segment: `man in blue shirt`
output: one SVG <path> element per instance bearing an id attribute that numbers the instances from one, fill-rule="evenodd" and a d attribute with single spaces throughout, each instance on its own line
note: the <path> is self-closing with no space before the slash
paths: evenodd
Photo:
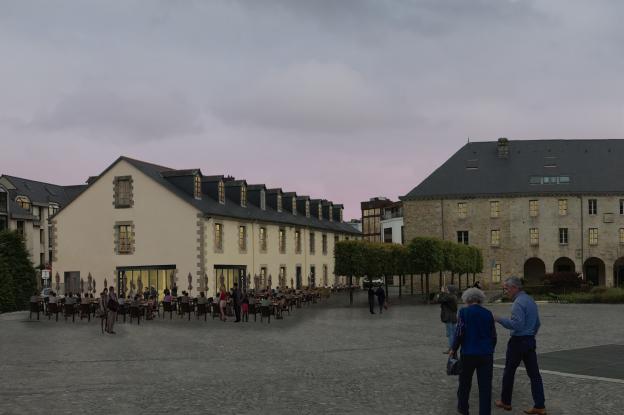
<path id="1" fill-rule="evenodd" d="M 503 287 L 507 296 L 513 300 L 511 318 L 494 317 L 497 322 L 511 331 L 511 337 L 508 343 L 502 387 L 501 398 L 495 402 L 496 406 L 511 412 L 511 402 L 514 379 L 516 370 L 520 362 L 524 362 L 525 368 L 531 384 L 531 390 L 534 402 L 533 408 L 523 411 L 528 414 L 546 415 L 543 383 L 537 362 L 535 337 L 540 327 L 540 321 L 536 303 L 522 288 L 522 280 L 517 277 L 510 277 L 504 282 Z"/>

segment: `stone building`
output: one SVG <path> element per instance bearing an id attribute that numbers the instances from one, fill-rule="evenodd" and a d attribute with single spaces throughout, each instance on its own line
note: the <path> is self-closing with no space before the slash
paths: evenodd
<path id="1" fill-rule="evenodd" d="M 77 291 L 80 285 L 94 280 L 99 290 L 106 284 L 113 285 L 128 293 L 152 285 L 160 294 L 175 281 L 180 290 L 207 291 L 212 296 L 222 284 L 229 289 L 237 282 L 239 286 L 252 288 L 277 287 L 328 286 L 342 281 L 335 278 L 333 249 L 336 241 L 359 235 L 358 231 L 342 221 L 342 206 L 323 199 L 315 199 L 277 188 L 268 189 L 263 184 L 253 184 L 222 175 L 204 176 L 199 169 L 177 170 L 121 156 L 102 173 L 91 180 L 88 188 L 53 217 L 55 267 L 64 282 L 66 291 Z"/>
<path id="2" fill-rule="evenodd" d="M 595 285 L 620 286 L 624 284 L 624 182 L 619 180 L 624 174 L 624 167 L 620 155 L 624 155 L 624 140 L 550 140 L 516 141 L 502 138 L 495 142 L 473 142 L 465 145 L 441 166 L 405 196 L 401 198 L 404 203 L 405 237 L 407 241 L 416 236 L 431 236 L 477 246 L 482 249 L 484 257 L 484 274 L 478 277 L 488 285 L 499 282 L 508 274 L 523 276 L 530 284 L 540 284 L 546 273 L 572 271 L 582 273 L 582 277 Z"/>

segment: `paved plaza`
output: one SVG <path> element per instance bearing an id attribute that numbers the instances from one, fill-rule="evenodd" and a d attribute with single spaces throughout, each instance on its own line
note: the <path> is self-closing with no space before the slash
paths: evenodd
<path id="1" fill-rule="evenodd" d="M 69 414 L 129 413 L 308 414 L 454 414 L 457 377 L 445 376 L 445 338 L 438 307 L 395 302 L 383 315 L 370 315 L 365 307 L 365 297 L 359 292 L 355 307 L 347 307 L 348 297 L 343 294 L 332 297 L 329 302 L 295 310 L 291 316 L 269 323 L 223 323 L 218 320 L 162 320 L 116 325 L 117 335 L 102 335 L 98 322 L 27 321 L 27 312 L 0 315 L 0 414 L 40 413 Z M 542 328 L 538 341 L 547 372 L 543 374 L 549 414 L 622 414 L 624 406 L 624 376 L 622 349 L 624 342 L 624 306 L 541 304 Z M 518 371 L 512 415 L 532 405 L 528 380 L 523 372 Z M 502 358 L 508 333 L 499 327 L 499 343 L 495 358 Z M 502 369 L 495 368 L 494 397 L 499 395 Z M 496 314 L 508 314 L 511 305 L 491 305 Z M 470 403 L 476 414 L 476 379 Z"/>

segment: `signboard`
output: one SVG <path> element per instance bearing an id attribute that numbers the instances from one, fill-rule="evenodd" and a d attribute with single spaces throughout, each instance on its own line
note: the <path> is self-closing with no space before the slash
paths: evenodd
<path id="1" fill-rule="evenodd" d="M 50 270 L 47 270 L 45 269 L 41 271 L 41 278 L 45 280 L 51 279 L 50 278 Z"/>

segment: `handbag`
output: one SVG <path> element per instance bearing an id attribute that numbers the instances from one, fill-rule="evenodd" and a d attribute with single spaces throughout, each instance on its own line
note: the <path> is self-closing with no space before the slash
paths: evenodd
<path id="1" fill-rule="evenodd" d="M 456 357 L 456 355 L 453 355 L 448 358 L 446 371 L 448 376 L 456 376 L 460 375 L 462 368 L 461 360 Z"/>

